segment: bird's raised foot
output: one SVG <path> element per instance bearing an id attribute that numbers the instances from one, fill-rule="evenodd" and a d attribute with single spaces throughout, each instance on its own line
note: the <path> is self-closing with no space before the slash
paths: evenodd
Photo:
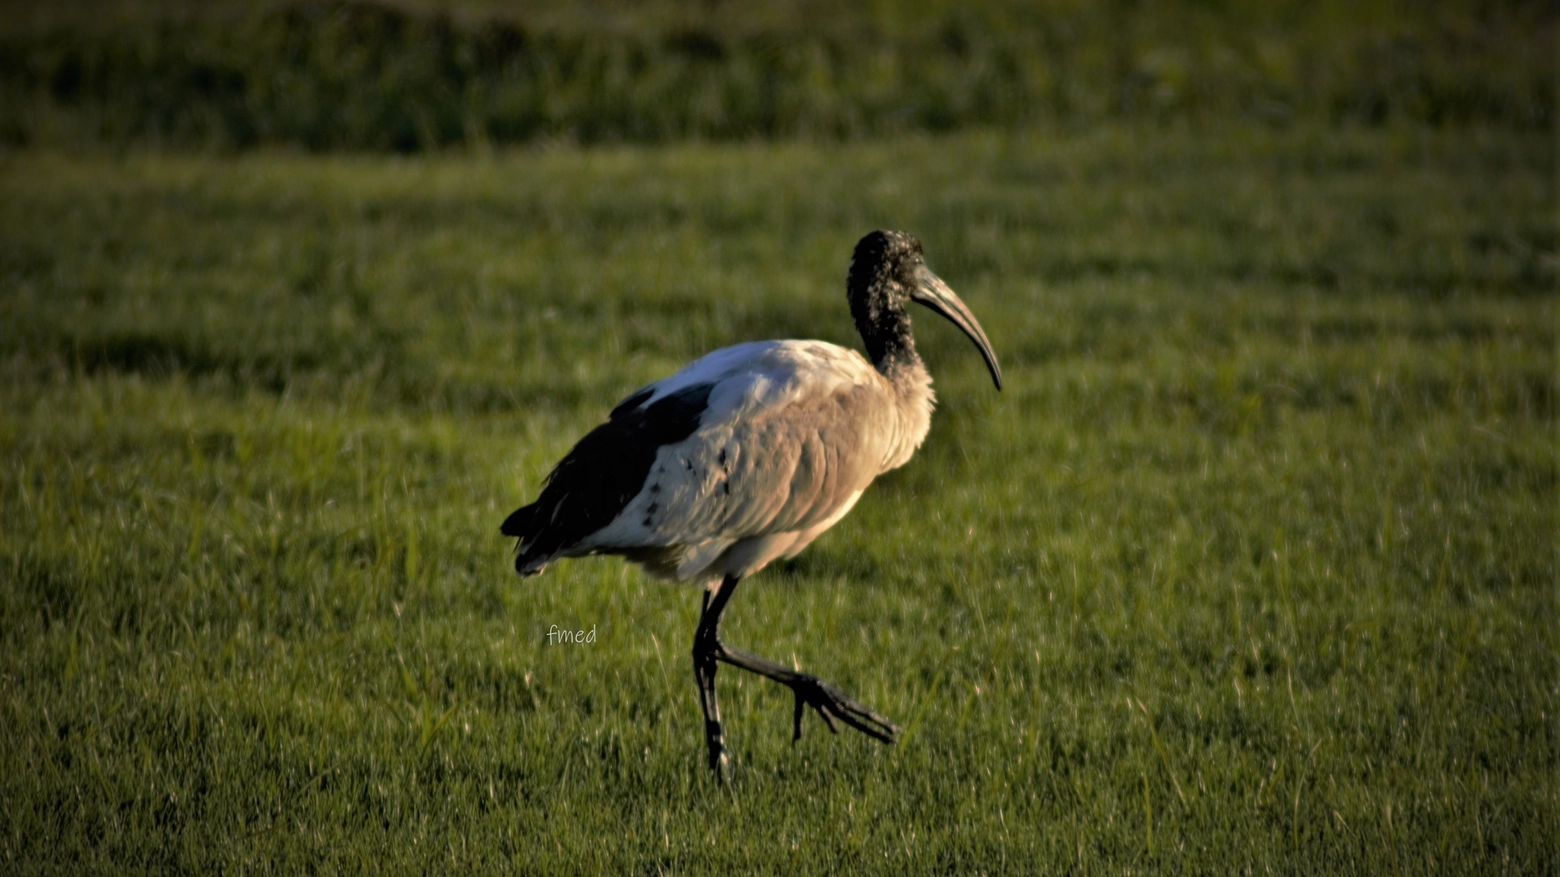
<path id="1" fill-rule="evenodd" d="M 838 733 L 835 718 L 884 744 L 893 744 L 901 730 L 885 717 L 854 700 L 828 682 L 806 674 L 800 674 L 793 680 L 784 681 L 795 693 L 795 706 L 793 714 L 793 744 L 800 739 L 802 718 L 806 707 L 811 706 L 824 721 L 832 733 Z"/>

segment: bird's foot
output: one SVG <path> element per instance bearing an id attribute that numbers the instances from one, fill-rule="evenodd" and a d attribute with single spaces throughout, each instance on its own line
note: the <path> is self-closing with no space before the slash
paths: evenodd
<path id="1" fill-rule="evenodd" d="M 893 744 L 901 730 L 888 719 L 849 697 L 830 683 L 807 674 L 799 674 L 797 678 L 785 682 L 795 693 L 795 707 L 793 715 L 793 745 L 801 736 L 801 723 L 806 707 L 811 706 L 825 722 L 832 733 L 838 733 L 835 718 L 882 743 Z"/>

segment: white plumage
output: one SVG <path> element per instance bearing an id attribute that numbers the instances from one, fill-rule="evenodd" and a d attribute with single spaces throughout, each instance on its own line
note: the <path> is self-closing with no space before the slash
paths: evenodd
<path id="1" fill-rule="evenodd" d="M 976 343 L 999 390 L 1001 372 L 984 332 L 962 301 L 926 267 L 918 240 L 899 232 L 873 232 L 858 242 L 847 280 L 847 300 L 869 356 L 820 341 L 751 342 L 717 350 L 629 396 L 614 409 L 608 421 L 585 435 L 551 473 L 537 501 L 512 513 L 500 529 L 519 540 L 516 568 L 523 575 L 536 575 L 555 559 L 596 554 L 620 554 L 661 577 L 705 582 L 704 606 L 693 649 L 711 768 L 723 773 L 726 761 L 714 683 L 718 660 L 759 673 L 791 687 L 796 695 L 793 733 L 799 737 L 803 706 L 812 706 L 833 730 L 835 718 L 887 743 L 899 732 L 892 723 L 820 679 L 726 645 L 717 637 L 720 617 L 738 583 L 775 559 L 794 556 L 849 512 L 875 477 L 906 463 L 928 435 L 934 400 L 930 377 L 915 350 L 905 303 L 920 302 L 955 323 Z"/>
<path id="2" fill-rule="evenodd" d="M 715 351 L 647 389 L 652 393 L 638 408 L 645 408 L 677 389 L 710 384 L 708 401 L 695 432 L 682 441 L 659 448 L 645 486 L 607 527 L 581 541 L 571 553 L 615 553 L 624 549 L 667 548 L 667 556 L 647 568 L 663 577 L 701 581 L 753 574 L 774 559 L 793 556 L 847 513 L 875 477 L 906 462 L 928 433 L 933 402 L 930 380 L 911 384 L 904 395 L 857 352 L 819 341 L 774 341 L 743 344 Z"/>

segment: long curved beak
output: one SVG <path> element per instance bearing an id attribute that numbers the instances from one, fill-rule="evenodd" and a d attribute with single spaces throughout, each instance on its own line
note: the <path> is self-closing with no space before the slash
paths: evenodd
<path id="1" fill-rule="evenodd" d="M 1002 387 L 1001 369 L 988 338 L 974 316 L 958 296 L 938 277 L 922 264 L 917 270 L 917 286 L 909 292 L 912 300 L 929 308 L 953 323 L 974 342 L 984 359 L 996 387 L 1000 391 Z"/>

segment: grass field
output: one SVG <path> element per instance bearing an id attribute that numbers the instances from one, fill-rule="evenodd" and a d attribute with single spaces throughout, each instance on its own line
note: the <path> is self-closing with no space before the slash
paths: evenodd
<path id="1" fill-rule="evenodd" d="M 551 141 L 592 144 L 880 138 L 908 133 L 1134 120 L 1240 119 L 1266 124 L 1489 126 L 1539 133 L 1554 130 L 1560 10 L 1545 0 L 1474 0 L 1227 3 L 1196 0 L 1081 2 L 1074 0 L 896 0 L 892 3 L 774 0 L 762 4 L 652 0 L 264 0 L 0 0 L 0 145 L 70 150 L 125 147 L 228 152 L 260 148 L 410 152 Z"/>
<path id="2" fill-rule="evenodd" d="M 421 872 L 484 867 L 529 872 L 745 873 L 1554 873 L 1560 866 L 1560 628 L 1556 610 L 1556 181 L 1553 137 L 1485 131 L 1259 129 L 1230 125 L 950 136 L 853 145 L 682 146 L 420 157 L 0 157 L 0 871 Z M 892 749 L 811 722 L 793 748 L 786 690 L 731 671 L 720 676 L 735 778 L 724 788 L 706 776 L 689 650 L 699 597 L 610 559 L 569 562 L 522 583 L 496 530 L 573 441 L 632 389 L 717 346 L 767 337 L 815 337 L 855 345 L 842 291 L 855 239 L 875 226 L 909 229 L 989 330 L 1009 382 L 997 395 L 966 339 L 924 315 L 919 336 L 943 400 L 926 447 L 808 552 L 753 579 L 727 612 L 727 640 L 829 677 L 909 730 Z M 597 630 L 590 646 L 548 646 L 549 626 Z"/>

